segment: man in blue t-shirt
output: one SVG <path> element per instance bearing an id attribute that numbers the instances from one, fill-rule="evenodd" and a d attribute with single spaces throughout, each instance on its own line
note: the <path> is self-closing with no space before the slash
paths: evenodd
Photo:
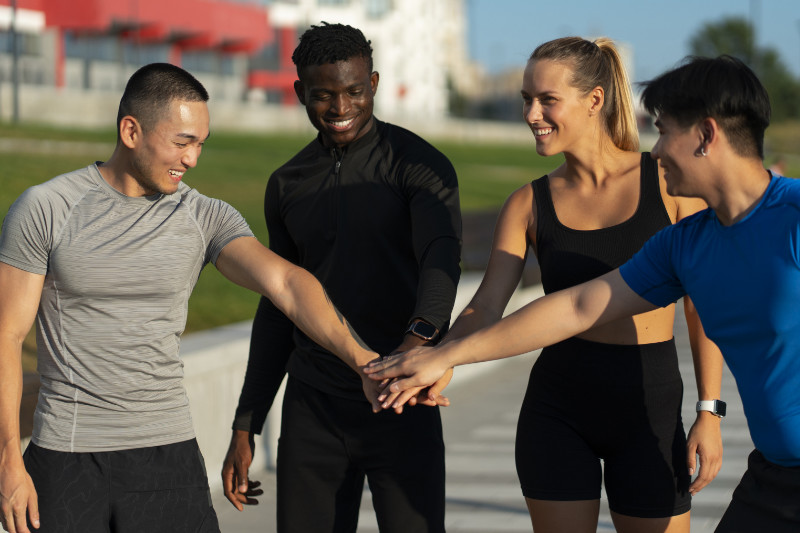
<path id="1" fill-rule="evenodd" d="M 710 208 L 660 231 L 624 266 L 595 280 L 543 297 L 497 323 L 470 336 L 372 364 L 365 370 L 375 379 L 400 377 L 384 395 L 392 404 L 403 389 L 430 384 L 454 365 L 512 356 L 561 341 L 598 324 L 655 309 L 689 294 L 696 306 L 708 337 L 718 344 L 737 382 L 756 449 L 750 456 L 748 467 L 716 532 L 749 531 L 800 532 L 800 274 L 800 181 L 772 174 L 763 167 L 763 136 L 770 119 L 770 105 L 766 91 L 748 66 L 733 58 L 725 56 L 716 59 L 696 58 L 646 84 L 642 99 L 647 110 L 656 115 L 660 136 L 651 154 L 661 162 L 669 194 L 703 198 Z"/>

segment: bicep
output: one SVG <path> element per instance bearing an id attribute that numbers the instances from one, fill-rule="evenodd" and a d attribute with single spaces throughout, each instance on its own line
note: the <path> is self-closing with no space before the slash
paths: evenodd
<path id="1" fill-rule="evenodd" d="M 217 269 L 230 281 L 264 296 L 274 301 L 275 296 L 280 294 L 280 289 L 283 285 L 290 270 L 296 267 L 264 246 L 255 237 L 240 237 L 232 241 L 225 246 L 218 257 L 216 264 Z"/>
<path id="2" fill-rule="evenodd" d="M 0 331 L 20 339 L 25 337 L 33 324 L 39 304 L 44 283 L 44 275 L 31 273 L 0 262 L 0 304 Z"/>

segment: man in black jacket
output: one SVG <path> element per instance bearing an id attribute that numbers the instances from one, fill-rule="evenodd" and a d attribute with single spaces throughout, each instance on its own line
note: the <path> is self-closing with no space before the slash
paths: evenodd
<path id="1" fill-rule="evenodd" d="M 360 31 L 349 26 L 323 24 L 306 31 L 292 57 L 299 75 L 294 88 L 319 136 L 272 175 L 267 186 L 265 209 L 271 250 L 317 275 L 337 308 L 348 318 L 366 343 L 383 356 L 438 340 L 449 323 L 459 277 L 461 224 L 456 173 L 446 157 L 414 133 L 376 119 L 372 114 L 379 73 L 372 71 L 371 46 Z M 306 337 L 267 300 L 262 298 L 254 322 L 248 368 L 233 427 L 233 440 L 222 471 L 226 495 L 237 508 L 254 500 L 247 472 L 252 459 L 252 434 L 259 433 L 286 370 L 289 374 L 285 395 L 278 459 L 278 532 L 355 531 L 365 475 L 369 482 L 381 532 L 444 532 L 444 451 L 437 393 L 445 383 L 419 393 L 418 402 L 431 407 L 380 412 L 377 388 L 357 366 L 350 366 Z"/>

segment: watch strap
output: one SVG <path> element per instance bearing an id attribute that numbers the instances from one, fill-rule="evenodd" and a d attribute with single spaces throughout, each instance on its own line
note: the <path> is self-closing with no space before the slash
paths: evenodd
<path id="1" fill-rule="evenodd" d="M 726 412 L 726 406 L 725 402 L 716 399 L 714 400 L 708 400 L 698 401 L 696 405 L 696 411 L 708 411 L 712 413 L 712 414 L 721 418 L 725 416 Z"/>

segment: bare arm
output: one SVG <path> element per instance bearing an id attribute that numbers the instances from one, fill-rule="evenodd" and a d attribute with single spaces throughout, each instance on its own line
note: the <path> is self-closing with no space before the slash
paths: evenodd
<path id="1" fill-rule="evenodd" d="M 22 343 L 33 323 L 39 303 L 45 276 L 29 273 L 0 262 L 0 512 L 7 529 L 13 533 L 27 533 L 26 511 L 34 527 L 39 528 L 38 502 L 36 492 L 31 479 L 25 469 L 21 452 L 19 414 L 22 390 L 22 368 L 21 361 Z"/>
<path id="2" fill-rule="evenodd" d="M 527 255 L 528 246 L 527 233 L 530 224 L 533 195 L 529 184 L 513 193 L 506 201 L 498 217 L 494 233 L 491 253 L 485 274 L 477 291 L 469 303 L 460 314 L 443 342 L 451 341 L 465 336 L 500 320 L 507 305 L 520 280 Z"/>
<path id="3" fill-rule="evenodd" d="M 285 260 L 262 245 L 254 237 L 242 237 L 232 241 L 224 248 L 217 260 L 216 266 L 225 277 L 237 284 L 254 291 L 268 298 L 307 335 L 320 345 L 334 353 L 361 375 L 361 366 L 379 356 L 366 346 L 343 316 L 334 306 L 316 278 L 305 270 Z"/>
<path id="4" fill-rule="evenodd" d="M 595 326 L 617 319 L 653 310 L 655 306 L 639 296 L 627 286 L 617 269 L 596 279 L 540 298 L 494 324 L 465 337 L 441 345 L 435 348 L 414 350 L 402 356 L 385 359 L 379 362 L 373 362 L 365 371 L 375 380 L 405 376 L 391 385 L 392 391 L 401 391 L 414 386 L 426 386 L 440 378 L 447 369 L 457 365 L 510 357 L 552 344 L 573 336 Z"/>

